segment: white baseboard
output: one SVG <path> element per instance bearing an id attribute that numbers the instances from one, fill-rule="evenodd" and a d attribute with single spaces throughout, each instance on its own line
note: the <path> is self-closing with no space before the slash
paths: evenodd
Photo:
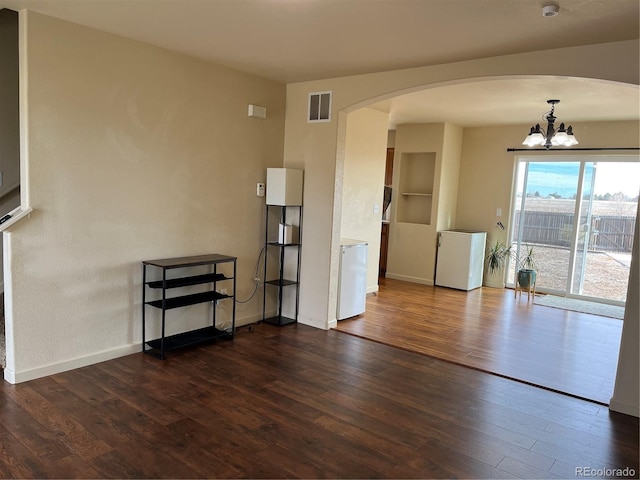
<path id="1" fill-rule="evenodd" d="M 141 342 L 104 351 L 69 360 L 17 372 L 4 368 L 4 378 L 8 383 L 15 384 L 20 383 L 79 368 L 99 363 L 135 353 L 141 353 L 142 349 Z M 248 325 L 256 322 L 262 320 L 262 313 L 236 319 L 236 327 Z"/>
<path id="2" fill-rule="evenodd" d="M 337 327 L 338 321 L 339 320 L 335 319 L 328 322 L 328 329 L 332 329 Z"/>
<path id="3" fill-rule="evenodd" d="M 370 286 L 367 287 L 366 293 L 367 295 L 377 293 L 379 289 L 379 287 L 376 283 L 376 285 Z"/>
<path id="4" fill-rule="evenodd" d="M 433 279 L 427 279 L 423 278 L 391 273 L 387 272 L 385 276 L 388 278 L 399 280 L 420 284 L 432 286 L 434 285 Z"/>
<path id="5" fill-rule="evenodd" d="M 16 384 L 59 373 L 110 360 L 135 353 L 141 352 L 141 343 L 121 347 L 57 363 L 18 372 L 11 371 L 7 369 L 4 370 L 4 379 L 11 384 Z"/>
<path id="6" fill-rule="evenodd" d="M 618 401 L 612 397 L 610 400 L 609 409 L 616 412 L 636 417 L 640 417 L 640 405 L 633 405 Z"/>
<path id="7" fill-rule="evenodd" d="M 298 323 L 299 323 L 323 330 L 327 330 L 332 327 L 328 325 L 335 321 L 337 326 L 337 320 L 329 321 L 329 322 L 309 317 L 299 314 L 298 319 Z"/>

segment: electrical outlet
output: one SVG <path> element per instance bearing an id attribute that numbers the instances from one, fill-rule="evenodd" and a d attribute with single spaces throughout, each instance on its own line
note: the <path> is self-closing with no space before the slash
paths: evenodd
<path id="1" fill-rule="evenodd" d="M 227 295 L 227 289 L 225 288 L 220 288 L 217 292 L 222 295 Z M 219 299 L 215 301 L 215 305 L 218 306 L 219 306 L 221 301 L 225 299 Z"/>

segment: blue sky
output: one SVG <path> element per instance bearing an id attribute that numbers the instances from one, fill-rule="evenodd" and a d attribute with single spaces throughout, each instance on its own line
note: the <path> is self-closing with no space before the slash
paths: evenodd
<path id="1" fill-rule="evenodd" d="M 542 197 L 556 193 L 565 198 L 571 198 L 577 191 L 580 164 L 576 162 L 531 162 L 529 166 L 528 183 L 528 193 L 539 192 Z M 594 190 L 595 195 L 614 194 L 620 192 L 631 198 L 638 196 L 640 184 L 640 162 L 600 162 L 596 164 L 590 162 L 586 164 L 585 171 L 588 180 L 596 169 L 596 179 Z M 524 171 L 519 174 L 519 184 L 522 185 Z M 590 185 L 589 179 L 584 186 L 586 192 Z"/>

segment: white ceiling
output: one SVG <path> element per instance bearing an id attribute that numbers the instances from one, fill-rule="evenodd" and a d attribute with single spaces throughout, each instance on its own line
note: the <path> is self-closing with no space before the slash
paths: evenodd
<path id="1" fill-rule="evenodd" d="M 448 122 L 460 126 L 469 127 L 524 124 L 531 126 L 536 123 L 543 124 L 542 116 L 551 109 L 546 100 L 561 99 L 555 110 L 558 124 L 562 122 L 632 120 L 640 120 L 640 88 L 636 86 L 576 78 L 536 77 L 502 80 L 488 80 L 429 89 L 400 96 L 371 106 L 376 109 L 390 113 L 389 129 L 395 129 L 396 125 L 406 123 Z"/>
<path id="2" fill-rule="evenodd" d="M 287 83 L 383 71 L 529 51 L 640 38 L 640 0 L 138 0 L 0 0 L 0 6 L 17 10 L 25 8 L 187 54 L 276 81 Z M 559 97 L 562 101 L 556 111 L 560 120 L 639 119 L 638 88 L 572 79 L 539 78 L 515 80 L 498 80 L 439 88 L 401 97 L 377 106 L 390 112 L 392 125 L 409 121 L 446 121 L 464 126 L 491 124 L 534 123 L 547 110 L 546 99 Z M 542 17 L 542 6 L 549 3 L 560 5 L 560 16 L 549 18 Z"/>

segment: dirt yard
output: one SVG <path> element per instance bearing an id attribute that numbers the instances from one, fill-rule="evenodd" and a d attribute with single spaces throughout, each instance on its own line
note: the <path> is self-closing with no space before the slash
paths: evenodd
<path id="1" fill-rule="evenodd" d="M 600 297 L 612 300 L 625 301 L 630 270 L 628 259 L 624 256 L 615 255 L 619 258 L 602 252 L 589 252 L 587 256 L 585 280 L 581 294 L 589 296 Z M 534 249 L 538 265 L 538 269 L 536 285 L 538 289 L 545 288 L 564 291 L 566 287 L 567 277 L 567 270 L 569 262 L 569 250 L 565 248 L 541 246 L 536 245 Z M 514 274 L 510 272 L 510 279 Z"/>

